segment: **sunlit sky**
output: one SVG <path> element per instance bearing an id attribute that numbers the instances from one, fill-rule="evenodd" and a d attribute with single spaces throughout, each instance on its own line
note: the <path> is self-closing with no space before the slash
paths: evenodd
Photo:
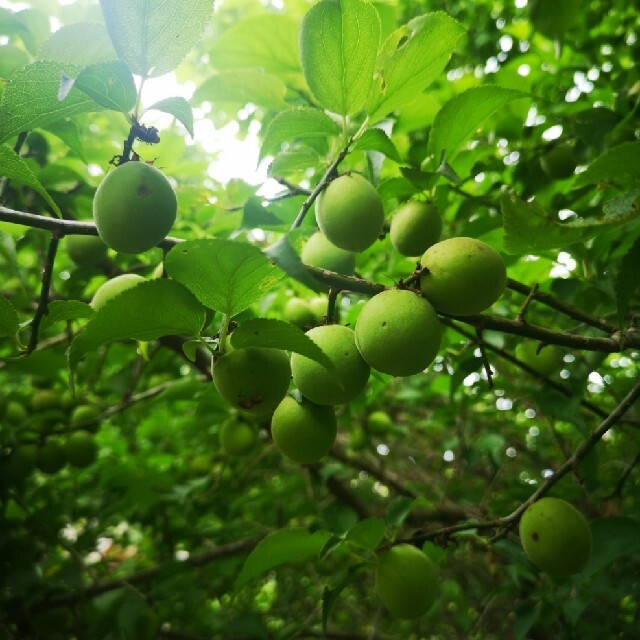
<path id="1" fill-rule="evenodd" d="M 234 178 L 240 178 L 254 185 L 265 184 L 261 192 L 265 195 L 277 189 L 279 185 L 267 180 L 265 162 L 258 168 L 259 143 L 254 131 L 250 130 L 243 140 L 237 139 L 238 125 L 234 121 L 218 130 L 200 109 L 194 109 L 194 139 L 186 138 L 190 144 L 196 144 L 215 156 L 209 167 L 209 174 L 220 182 L 225 183 Z M 143 92 L 143 106 L 148 106 L 169 96 L 180 96 L 190 100 L 196 88 L 194 83 L 179 84 L 172 72 L 161 77 L 147 80 Z M 156 126 L 161 130 L 170 126 L 173 118 L 167 114 L 156 112 L 149 112 L 144 119 L 144 124 Z M 29 7 L 28 3 L 0 0 L 0 7 L 16 11 Z M 62 5 L 72 4 L 75 0 L 50 0 L 53 5 L 56 1 Z M 57 20 L 52 19 L 52 32 L 61 27 Z"/>

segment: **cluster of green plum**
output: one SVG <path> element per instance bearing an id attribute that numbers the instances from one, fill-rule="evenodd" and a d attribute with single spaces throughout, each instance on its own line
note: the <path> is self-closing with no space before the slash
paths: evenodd
<path id="1" fill-rule="evenodd" d="M 21 402 L 14 399 L 7 401 L 1 421 L 15 432 L 15 436 L 3 452 L 0 466 L 3 478 L 13 484 L 22 482 L 36 469 L 48 474 L 55 474 L 68 464 L 77 468 L 87 467 L 96 460 L 98 449 L 94 436 L 98 424 L 99 410 L 95 406 L 87 404 L 77 405 L 68 411 L 60 394 L 52 390 L 39 389 L 32 394 L 28 410 Z"/>

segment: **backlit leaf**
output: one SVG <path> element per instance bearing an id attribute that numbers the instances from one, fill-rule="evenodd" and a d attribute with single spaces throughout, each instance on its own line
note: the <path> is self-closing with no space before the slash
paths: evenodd
<path id="1" fill-rule="evenodd" d="M 193 111 L 189 103 L 186 99 L 179 97 L 172 97 L 161 100 L 153 104 L 144 111 L 144 113 L 154 110 L 163 112 L 172 115 L 182 124 L 193 138 L 194 131 Z"/>
<path id="2" fill-rule="evenodd" d="M 1 295 L 0 296 L 0 337 L 12 337 L 17 334 L 19 327 L 19 318 L 16 310 L 13 305 L 8 299 Z"/>

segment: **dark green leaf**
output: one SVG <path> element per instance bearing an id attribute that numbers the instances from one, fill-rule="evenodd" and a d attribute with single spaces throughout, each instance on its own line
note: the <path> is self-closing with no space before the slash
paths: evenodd
<path id="1" fill-rule="evenodd" d="M 384 518 L 372 517 L 360 521 L 349 530 L 346 535 L 346 540 L 354 545 L 365 549 L 374 550 L 380 545 L 384 538 L 386 527 Z"/>
<path id="2" fill-rule="evenodd" d="M 91 98 L 98 104 L 108 109 L 125 113 L 131 110 L 136 103 L 137 91 L 133 77 L 126 64 L 120 61 L 109 61 L 88 66 L 82 70 L 75 80 L 75 86 Z"/>
<path id="3" fill-rule="evenodd" d="M 19 329 L 19 318 L 16 310 L 11 302 L 5 297 L 0 295 L 0 337 L 12 337 L 16 335 Z"/>
<path id="4" fill-rule="evenodd" d="M 100 3 L 111 41 L 118 55 L 128 66 L 133 73 L 145 77 L 159 76 L 173 70 L 200 39 L 213 14 L 213 0 L 160 0 L 153 2 L 146 0 L 135 2 L 128 0 L 101 0 Z"/>
<path id="5" fill-rule="evenodd" d="M 89 304 L 75 300 L 53 300 L 48 305 L 48 312 L 44 317 L 41 324 L 41 331 L 56 323 L 87 318 L 92 316 L 94 312 L 92 308 Z"/>
<path id="6" fill-rule="evenodd" d="M 318 555 L 329 537 L 330 533 L 323 531 L 318 531 L 311 533 L 302 528 L 289 528 L 277 530 L 262 539 L 245 560 L 241 571 L 235 583 L 236 590 L 240 589 L 252 580 L 258 577 L 274 567 L 290 562 L 298 562 Z"/>
<path id="7" fill-rule="evenodd" d="M 515 99 L 527 97 L 526 93 L 491 85 L 485 85 L 471 88 L 449 100 L 436 115 L 430 135 L 429 142 L 429 149 L 435 160 L 436 166 L 440 165 L 443 155 L 449 164 L 459 150 L 461 146 L 491 114 Z"/>
<path id="8" fill-rule="evenodd" d="M 575 188 L 602 182 L 610 182 L 620 185 L 633 184 L 640 179 L 640 141 L 624 143 L 609 149 L 600 155 L 589 165 L 587 169 L 575 178 L 574 184 Z"/>
<path id="9" fill-rule="evenodd" d="M 119 294 L 99 309 L 87 324 L 84 330 L 74 338 L 68 352 L 69 365 L 72 372 L 84 355 L 102 345 L 119 340 L 132 339 L 146 341 L 169 335 L 197 335 L 201 331 L 205 318 L 205 310 L 188 290 L 177 282 L 167 279 L 157 279 L 143 282 Z"/>
<path id="10" fill-rule="evenodd" d="M 640 238 L 638 238 L 620 262 L 616 276 L 615 288 L 618 313 L 621 322 L 623 322 L 632 299 L 636 292 L 640 286 Z"/>
<path id="11" fill-rule="evenodd" d="M 40 194 L 49 205 L 58 217 L 62 217 L 59 207 L 51 197 L 32 170 L 27 162 L 6 145 L 2 144 L 0 147 L 0 176 L 9 178 L 30 187 Z"/>
<path id="12" fill-rule="evenodd" d="M 349 567 L 345 576 L 336 586 L 332 588 L 325 586 L 322 596 L 322 625 L 325 632 L 331 612 L 341 593 L 348 585 L 354 582 L 359 575 L 370 566 L 365 563 L 358 563 Z"/>
<path id="13" fill-rule="evenodd" d="M 366 105 L 366 110 L 373 122 L 378 121 L 401 105 L 411 101 L 436 79 L 445 67 L 458 41 L 465 32 L 463 26 L 444 12 L 434 12 L 415 18 L 392 33 L 384 43 L 378 59 L 376 85 L 372 91 Z"/>
<path id="14" fill-rule="evenodd" d="M 165 260 L 165 268 L 171 277 L 185 286 L 207 307 L 231 316 L 237 315 L 263 296 L 284 276 L 283 272 L 274 264 L 256 247 L 239 241 L 215 239 L 186 241 L 171 249 Z"/>
<path id="15" fill-rule="evenodd" d="M 86 162 L 86 156 L 84 146 L 80 136 L 80 132 L 77 124 L 73 121 L 68 119 L 58 120 L 43 127 L 43 128 L 52 133 L 59 138 L 84 162 Z"/>
<path id="16" fill-rule="evenodd" d="M 144 111 L 144 113 L 154 110 L 160 111 L 172 115 L 182 124 L 193 138 L 194 131 L 193 111 L 188 101 L 181 97 L 171 97 L 159 101 L 153 104 Z"/>
<path id="17" fill-rule="evenodd" d="M 244 322 L 231 333 L 231 343 L 234 348 L 256 347 L 275 348 L 298 353 L 320 363 L 329 370 L 334 370 L 335 366 L 322 350 L 298 327 L 281 320 L 264 318 L 254 318 Z"/>
<path id="18" fill-rule="evenodd" d="M 243 210 L 242 227 L 248 229 L 268 227 L 277 227 L 283 225 L 282 221 L 269 211 L 269 209 L 263 206 L 260 198 L 253 196 L 246 201 Z"/>
<path id="19" fill-rule="evenodd" d="M 640 552 L 640 523 L 630 518 L 622 517 L 612 517 L 595 520 L 590 524 L 593 538 L 593 549 L 591 559 L 581 574 L 585 578 L 606 567 L 616 559 Z"/>
<path id="20" fill-rule="evenodd" d="M 285 111 L 275 116 L 268 125 L 261 148 L 259 160 L 280 150 L 282 144 L 312 138 L 335 136 L 339 133 L 339 128 L 336 122 L 320 110 L 308 108 L 298 108 Z"/>
<path id="21" fill-rule="evenodd" d="M 362 0 L 321 0 L 311 8 L 302 21 L 300 36 L 300 54 L 304 76 L 315 97 L 324 108 L 341 115 L 351 115 L 361 110 L 371 89 L 380 37 L 380 22 L 378 14 L 370 3 Z"/>

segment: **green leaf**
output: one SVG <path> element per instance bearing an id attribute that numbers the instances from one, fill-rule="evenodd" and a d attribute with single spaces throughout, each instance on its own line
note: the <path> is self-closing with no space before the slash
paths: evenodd
<path id="1" fill-rule="evenodd" d="M 429 501 L 423 498 L 414 498 L 406 496 L 398 496 L 391 501 L 388 506 L 386 516 L 386 520 L 388 528 L 396 528 L 402 525 L 406 518 L 413 509 L 420 507 L 431 509 L 433 506 Z"/>
<path id="2" fill-rule="evenodd" d="M 26 161 L 7 146 L 3 144 L 0 147 L 0 176 L 8 178 L 29 186 L 42 196 L 58 217 L 62 217 L 61 211 L 29 166 Z"/>
<path id="3" fill-rule="evenodd" d="M 298 50 L 298 23 L 290 17 L 283 14 L 269 13 L 248 17 L 228 28 L 209 50 L 212 67 L 221 70 L 244 69 L 263 69 L 266 73 L 284 77 L 301 74 Z"/>
<path id="4" fill-rule="evenodd" d="M 339 131 L 338 124 L 323 112 L 317 109 L 307 108 L 297 108 L 281 112 L 273 118 L 267 127 L 260 152 L 259 162 L 267 155 L 271 155 L 280 150 L 282 144 L 312 138 L 324 138 L 337 135 Z"/>
<path id="5" fill-rule="evenodd" d="M 388 37 L 383 46 L 378 59 L 376 84 L 367 101 L 366 110 L 372 122 L 378 121 L 401 105 L 413 100 L 437 78 L 446 66 L 458 40 L 464 35 L 465 30 L 459 23 L 444 12 L 436 12 L 417 17 L 395 31 Z"/>
<path id="6" fill-rule="evenodd" d="M 470 88 L 449 100 L 440 110 L 435 118 L 429 140 L 429 152 L 434 155 L 436 163 L 440 164 L 443 153 L 449 163 L 459 150 L 461 146 L 491 114 L 515 99 L 527 97 L 526 93 L 498 86 L 486 85 Z"/>
<path id="7" fill-rule="evenodd" d="M 298 353 L 319 363 L 329 370 L 334 371 L 335 366 L 318 345 L 311 340 L 300 328 L 282 320 L 265 318 L 254 318 L 244 322 L 231 333 L 231 343 L 234 348 L 256 347 L 275 348 Z"/>
<path id="8" fill-rule="evenodd" d="M 634 215 L 633 211 L 622 215 L 605 215 L 601 218 L 594 220 L 580 220 L 562 223 L 555 220 L 535 202 L 524 202 L 512 194 L 504 194 L 501 200 L 501 204 L 505 234 L 504 239 L 504 248 L 507 253 L 516 254 L 523 254 L 552 249 L 562 248 L 578 242 L 582 242 L 596 236 L 608 228 L 626 222 Z"/>
<path id="9" fill-rule="evenodd" d="M 633 184 L 640 179 L 640 141 L 627 142 L 606 150 L 593 161 L 586 170 L 578 175 L 574 181 L 574 186 L 578 188 L 587 185 L 603 182 L 610 182 L 620 185 Z"/>
<path id="10" fill-rule="evenodd" d="M 289 108 L 284 99 L 287 90 L 284 83 L 277 77 L 253 70 L 240 70 L 236 71 L 221 72 L 207 79 L 196 91 L 193 98 L 194 102 L 199 103 L 205 100 L 214 103 L 235 103 L 243 105 L 251 103 L 278 111 Z"/>
<path id="11" fill-rule="evenodd" d="M 130 0 L 100 0 L 102 11 L 112 43 L 118 55 L 128 66 L 133 73 L 145 77 L 153 77 L 160 76 L 173 70 L 200 39 L 213 14 L 213 0 L 141 0 L 134 2 Z"/>
<path id="12" fill-rule="evenodd" d="M 244 562 L 242 569 L 235 583 L 235 589 L 237 590 L 274 567 L 290 562 L 298 562 L 318 555 L 330 535 L 327 531 L 318 531 L 311 533 L 302 528 L 287 528 L 277 530 L 263 538 L 251 552 Z"/>
<path id="13" fill-rule="evenodd" d="M 108 109 L 125 113 L 131 110 L 136 105 L 137 89 L 132 75 L 126 64 L 120 61 L 109 61 L 88 66 L 82 70 L 75 80 L 75 87 L 90 97 L 98 104 Z"/>
<path id="14" fill-rule="evenodd" d="M 285 274 L 256 247 L 239 241 L 216 239 L 207 239 L 182 242 L 168 253 L 165 260 L 165 268 L 171 277 L 185 286 L 206 306 L 229 316 L 234 316 L 244 310 L 272 289 Z"/>
<path id="15" fill-rule="evenodd" d="M 278 227 L 282 226 L 283 222 L 266 208 L 262 204 L 262 200 L 256 196 L 251 196 L 246 200 L 243 210 L 242 227 L 248 229 L 261 228 L 270 226 L 273 227 Z"/>
<path id="16" fill-rule="evenodd" d="M 304 76 L 313 94 L 324 108 L 341 115 L 353 115 L 362 109 L 373 84 L 373 79 L 380 38 L 380 19 L 374 7 L 363 0 L 321 0 L 308 11 L 303 19 L 300 32 L 300 54 Z"/>
<path id="17" fill-rule="evenodd" d="M 88 304 L 81 301 L 73 300 L 55 300 L 48 303 L 48 312 L 43 318 L 40 329 L 43 330 L 58 322 L 63 322 L 87 318 L 91 317 L 94 313 L 93 308 Z"/>
<path id="18" fill-rule="evenodd" d="M 41 127 L 52 133 L 65 143 L 82 161 L 86 163 L 86 155 L 84 146 L 80 136 L 80 132 L 77 124 L 73 121 L 68 119 L 58 120 L 43 127 Z"/>
<path id="19" fill-rule="evenodd" d="M 61 74 L 75 75 L 78 70 L 54 61 L 38 61 L 19 69 L 10 77 L 6 85 L 0 109 L 0 142 L 7 140 L 21 132 L 44 126 L 57 120 L 82 112 L 97 110 L 97 105 L 85 94 L 74 88 L 62 102 L 58 98 Z"/>
<path id="20" fill-rule="evenodd" d="M 88 22 L 78 22 L 73 24 L 63 26 L 50 36 L 43 44 L 38 57 L 43 60 L 52 60 L 81 67 L 117 59 L 106 28 L 104 24 Z"/>
<path id="21" fill-rule="evenodd" d="M 277 242 L 265 249 L 264 253 L 274 260 L 275 263 L 288 275 L 305 285 L 312 290 L 318 292 L 324 290 L 322 285 L 312 276 L 307 268 L 301 261 L 299 255 L 293 247 L 291 240 L 295 240 L 298 234 L 294 232 L 280 238 Z"/>
<path id="22" fill-rule="evenodd" d="M 143 282 L 122 292 L 109 301 L 95 313 L 82 332 L 74 338 L 68 351 L 68 359 L 71 372 L 75 369 L 80 359 L 87 353 L 102 345 L 119 340 L 132 339 L 146 341 L 169 335 L 185 335 L 193 336 L 199 334 L 205 321 L 205 310 L 185 287 L 177 282 L 167 279 L 156 279 Z"/>
<path id="23" fill-rule="evenodd" d="M 12 337 L 16 335 L 19 329 L 19 318 L 16 310 L 13 305 L 8 299 L 1 295 L 0 296 L 0 337 Z"/>
<path id="24" fill-rule="evenodd" d="M 346 535 L 346 540 L 354 545 L 365 549 L 374 550 L 380 545 L 383 540 L 385 535 L 386 525 L 383 518 L 376 517 L 372 517 L 360 521 L 349 530 Z"/>
<path id="25" fill-rule="evenodd" d="M 268 168 L 268 177 L 278 177 L 285 176 L 293 172 L 306 170 L 308 167 L 316 165 L 319 161 L 319 156 L 317 152 L 310 147 L 304 146 L 296 146 L 276 154 Z"/>
<path id="26" fill-rule="evenodd" d="M 628 310 L 630 301 L 640 287 L 639 267 L 640 263 L 640 238 L 638 238 L 620 262 L 616 276 L 615 285 L 616 299 L 619 319 L 623 324 Z"/>
<path id="27" fill-rule="evenodd" d="M 179 97 L 172 97 L 161 100 L 153 104 L 144 111 L 144 113 L 153 110 L 164 112 L 174 116 L 185 128 L 193 138 L 194 131 L 193 111 L 189 103 L 186 99 Z"/>
<path id="28" fill-rule="evenodd" d="M 616 559 L 640 552 L 640 523 L 630 518 L 622 517 L 612 517 L 595 520 L 590 524 L 593 538 L 593 551 L 589 562 L 581 574 L 585 578 L 606 567 Z"/>
<path id="29" fill-rule="evenodd" d="M 326 631 L 330 615 L 333 608 L 343 590 L 350 584 L 354 582 L 358 576 L 366 570 L 371 568 L 369 563 L 358 563 L 348 567 L 346 574 L 342 580 L 333 588 L 326 586 L 324 587 L 322 597 L 322 622 L 323 630 Z"/>
<path id="30" fill-rule="evenodd" d="M 380 129 L 376 128 L 371 128 L 366 131 L 356 142 L 351 149 L 355 150 L 376 151 L 382 153 L 389 158 L 401 164 L 402 160 L 398 151 L 394 144 L 386 133 Z"/>

